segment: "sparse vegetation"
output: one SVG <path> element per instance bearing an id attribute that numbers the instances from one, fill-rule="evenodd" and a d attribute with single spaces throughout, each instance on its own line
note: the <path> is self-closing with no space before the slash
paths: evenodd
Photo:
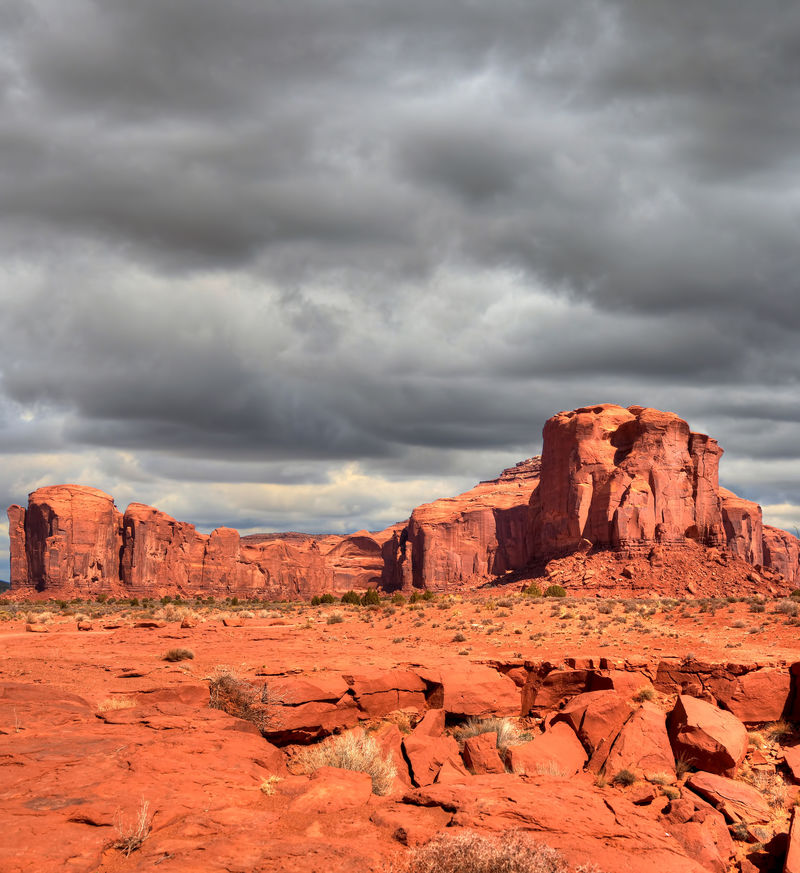
<path id="1" fill-rule="evenodd" d="M 655 700 L 656 694 L 655 689 L 651 686 L 644 686 L 635 693 L 633 699 L 637 702 L 643 702 Z"/>
<path id="2" fill-rule="evenodd" d="M 151 830 L 151 819 L 149 815 L 149 802 L 143 799 L 133 821 L 128 824 L 123 817 L 120 809 L 117 813 L 115 820 L 115 828 L 119 837 L 113 843 L 113 847 L 124 853 L 126 857 L 141 847 Z"/>
<path id="3" fill-rule="evenodd" d="M 531 597 L 542 597 L 542 590 L 537 584 L 532 582 L 527 587 L 523 589 L 522 594 Z"/>
<path id="4" fill-rule="evenodd" d="M 350 732 L 329 739 L 303 750 L 297 757 L 297 762 L 304 772 L 311 773 L 324 766 L 339 768 L 367 773 L 371 777 L 373 793 L 377 795 L 390 794 L 396 773 L 396 769 L 390 753 L 383 758 L 381 750 L 375 738 L 367 734 Z"/>
<path id="5" fill-rule="evenodd" d="M 564 598 L 567 594 L 566 590 L 562 585 L 554 584 L 549 586 L 544 592 L 544 597 L 551 597 Z"/>
<path id="6" fill-rule="evenodd" d="M 237 676 L 231 668 L 217 667 L 210 681 L 210 696 L 209 707 L 219 709 L 231 715 L 253 723 L 261 730 L 266 729 L 273 714 L 272 709 L 282 701 L 270 691 L 267 683 L 257 686 Z"/>
<path id="7" fill-rule="evenodd" d="M 615 774 L 612 780 L 613 783 L 618 785 L 629 786 L 635 783 L 637 780 L 636 774 L 628 769 L 622 769 Z"/>
<path id="8" fill-rule="evenodd" d="M 340 613 L 332 613 L 327 617 L 326 622 L 329 625 L 338 624 L 344 622 L 344 616 Z"/>
<path id="9" fill-rule="evenodd" d="M 163 656 L 162 660 L 170 662 L 177 662 L 185 660 L 189 660 L 194 658 L 194 653 L 190 649 L 184 648 L 174 648 L 167 651 Z"/>
<path id="10" fill-rule="evenodd" d="M 402 873 L 592 873 L 597 867 L 571 867 L 561 853 L 551 847 L 535 842 L 523 833 L 514 831 L 495 836 L 484 836 L 471 831 L 442 831 L 426 844 L 413 850 L 402 868 Z"/>
<path id="11" fill-rule="evenodd" d="M 105 712 L 114 711 L 132 708 L 138 705 L 136 700 L 130 697 L 124 696 L 118 697 L 106 698 L 98 704 L 97 712 Z"/>
<path id="12" fill-rule="evenodd" d="M 260 789 L 266 796 L 273 796 L 276 792 L 276 785 L 281 781 L 282 777 L 273 774 L 261 781 Z"/>
<path id="13" fill-rule="evenodd" d="M 468 738 L 487 733 L 497 733 L 496 746 L 504 755 L 508 747 L 528 742 L 532 739 L 532 735 L 526 731 L 522 730 L 509 718 L 491 717 L 487 718 L 471 718 L 454 731 L 456 739 L 462 742 Z"/>
<path id="14" fill-rule="evenodd" d="M 358 593 L 353 590 L 349 590 L 342 595 L 341 599 L 341 603 L 344 604 L 356 605 L 357 606 L 361 605 L 361 597 Z"/>

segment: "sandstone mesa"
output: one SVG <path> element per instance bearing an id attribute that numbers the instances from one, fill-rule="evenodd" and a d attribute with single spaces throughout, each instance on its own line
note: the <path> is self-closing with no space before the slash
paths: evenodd
<path id="1" fill-rule="evenodd" d="M 17 596 L 97 596 L 223 595 L 278 600 L 363 589 L 455 591 L 499 580 L 540 579 L 567 585 L 571 593 L 698 594 L 741 593 L 760 583 L 774 594 L 792 588 L 800 572 L 800 541 L 789 533 L 763 524 L 760 507 L 719 486 L 718 466 L 722 451 L 714 439 L 691 431 L 687 422 L 674 414 L 644 407 L 603 404 L 555 414 L 544 426 L 542 455 L 522 462 L 463 494 L 416 507 L 408 520 L 374 533 L 361 531 L 348 535 L 266 534 L 243 536 L 231 528 L 217 528 L 208 536 L 154 508 L 134 502 L 121 514 L 110 495 L 81 485 L 51 485 L 30 493 L 27 507 L 9 506 L 12 593 Z"/>

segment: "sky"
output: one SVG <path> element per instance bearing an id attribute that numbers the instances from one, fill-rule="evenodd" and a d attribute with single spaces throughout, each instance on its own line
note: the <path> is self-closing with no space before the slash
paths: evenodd
<path id="1" fill-rule="evenodd" d="M 0 503 L 7 507 L 41 485 L 74 482 L 104 489 L 122 510 L 132 500 L 151 504 L 206 531 L 223 524 L 252 531 L 380 529 L 407 516 L 416 504 L 458 492 L 541 450 L 541 425 L 556 411 L 604 401 L 672 410 L 721 442 L 721 483 L 762 505 L 766 521 L 793 531 L 800 519 L 800 5 L 786 1 L 707 0 L 701 4 L 654 0 L 290 0 L 3 0 L 0 11 Z M 7 523 L 0 521 L 0 578 L 8 578 Z"/>

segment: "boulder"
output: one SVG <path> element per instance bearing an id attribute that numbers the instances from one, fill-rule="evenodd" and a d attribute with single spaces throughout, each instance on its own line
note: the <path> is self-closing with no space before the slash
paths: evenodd
<path id="1" fill-rule="evenodd" d="M 444 687 L 443 708 L 447 714 L 459 717 L 499 715 L 518 715 L 520 711 L 520 693 L 513 681 L 503 674 L 489 667 L 481 665 L 467 665 L 444 676 Z"/>
<path id="2" fill-rule="evenodd" d="M 783 869 L 783 873 L 800 873 L 800 818 L 795 807 L 790 828 L 788 849 Z"/>
<path id="3" fill-rule="evenodd" d="M 795 783 L 800 783 L 800 746 L 793 746 L 791 747 L 784 747 L 782 750 L 785 763 L 791 774 L 792 778 Z"/>
<path id="4" fill-rule="evenodd" d="M 547 673 L 541 683 L 535 673 L 531 674 L 522 690 L 521 702 L 522 714 L 540 716 L 551 710 L 557 709 L 566 701 L 589 690 L 593 677 L 592 671 L 585 669 L 569 669 L 565 670 L 555 669 Z"/>
<path id="5" fill-rule="evenodd" d="M 711 689 L 720 704 L 746 725 L 777 721 L 787 715 L 790 703 L 792 690 L 790 673 L 787 669 L 764 668 L 747 672 L 739 676 L 710 683 Z"/>
<path id="6" fill-rule="evenodd" d="M 465 740 L 462 755 L 463 761 L 468 770 L 476 774 L 505 773 L 505 766 L 497 750 L 497 736 L 495 732 L 476 735 Z"/>
<path id="7" fill-rule="evenodd" d="M 691 775 L 686 781 L 686 786 L 707 801 L 723 814 L 729 823 L 743 822 L 748 824 L 769 822 L 771 818 L 771 811 L 765 799 L 755 788 L 742 782 L 708 772 L 699 772 Z"/>
<path id="8" fill-rule="evenodd" d="M 528 743 L 509 747 L 508 752 L 509 765 L 513 772 L 522 774 L 539 775 L 572 776 L 581 770 L 587 762 L 586 752 L 573 729 L 566 722 L 558 722 Z"/>
<path id="9" fill-rule="evenodd" d="M 623 770 L 628 770 L 638 776 L 660 773 L 675 777 L 675 764 L 665 724 L 664 714 L 659 708 L 646 702 L 640 706 L 623 726 L 611 747 L 604 765 L 604 771 L 611 779 Z"/>
<path id="10" fill-rule="evenodd" d="M 434 783 L 443 765 L 447 762 L 456 763 L 462 770 L 458 744 L 453 738 L 445 736 L 439 737 L 432 737 L 425 735 L 418 735 L 414 732 L 403 739 L 403 748 L 405 756 L 409 763 L 412 778 L 415 785 L 420 786 L 430 785 Z"/>
<path id="11" fill-rule="evenodd" d="M 373 674 L 351 676 L 349 683 L 359 708 L 365 714 L 374 717 L 378 717 L 399 709 L 415 708 L 422 711 L 426 705 L 426 684 L 417 674 L 407 670 L 391 670 Z"/>
<path id="12" fill-rule="evenodd" d="M 734 854 L 734 846 L 724 816 L 708 804 L 694 796 L 671 801 L 664 813 L 664 821 L 670 832 L 689 854 L 709 870 L 719 873 L 727 873 Z"/>
<path id="13" fill-rule="evenodd" d="M 573 698 L 553 719 L 553 724 L 562 721 L 567 722 L 577 735 L 590 755 L 594 754 L 600 746 L 613 741 L 632 712 L 631 707 L 623 696 L 614 690 L 606 690 L 583 693 Z"/>
<path id="14" fill-rule="evenodd" d="M 734 776 L 747 751 L 747 732 L 742 722 L 732 714 L 719 709 L 711 704 L 686 695 L 679 695 L 675 706 L 669 717 L 668 728 L 674 754 L 700 770 L 725 776 Z"/>
<path id="15" fill-rule="evenodd" d="M 438 737 L 443 735 L 445 727 L 445 712 L 441 709 L 431 709 L 426 712 L 414 729 L 415 736 L 423 736 Z"/>

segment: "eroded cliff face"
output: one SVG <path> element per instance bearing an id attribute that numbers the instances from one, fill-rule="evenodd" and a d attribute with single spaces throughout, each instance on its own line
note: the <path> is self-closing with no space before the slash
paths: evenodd
<path id="1" fill-rule="evenodd" d="M 530 498 L 539 481 L 540 458 L 534 457 L 507 469 L 496 479 L 481 483 L 474 488 L 456 497 L 438 500 L 418 507 L 412 512 L 407 531 L 412 565 L 411 580 L 413 586 L 444 590 L 462 585 L 467 582 L 499 576 L 525 566 L 530 548 L 528 509 Z"/>
<path id="2" fill-rule="evenodd" d="M 687 423 L 672 413 L 634 406 L 627 409 L 610 403 L 557 414 L 545 423 L 540 484 L 532 497 L 530 521 L 533 532 L 534 557 L 570 553 L 586 541 L 596 548 L 646 549 L 656 544 L 683 543 L 688 538 L 711 547 L 725 544 L 718 480 L 718 464 L 722 451 L 712 438 L 691 432 Z"/>
<path id="3" fill-rule="evenodd" d="M 731 558 L 781 575 L 788 583 L 800 579 L 800 541 L 788 533 L 762 524 L 760 507 L 718 486 L 718 465 L 722 451 L 713 439 L 694 432 L 675 414 L 636 406 L 627 408 L 606 404 L 556 414 L 544 425 L 543 457 L 528 459 L 463 494 L 416 507 L 409 519 L 374 534 L 363 530 L 350 535 L 266 534 L 241 537 L 235 529 L 220 528 L 206 535 L 152 507 L 133 502 L 122 516 L 107 493 L 77 485 L 50 486 L 31 493 L 27 510 L 15 505 L 8 509 L 13 593 L 69 597 L 112 593 L 119 596 L 204 595 L 284 599 L 372 587 L 409 592 L 415 588 L 460 589 L 568 555 L 607 551 L 658 565 L 670 551 L 682 551 L 679 562 L 697 562 L 698 548 L 714 563 L 719 548 Z"/>

